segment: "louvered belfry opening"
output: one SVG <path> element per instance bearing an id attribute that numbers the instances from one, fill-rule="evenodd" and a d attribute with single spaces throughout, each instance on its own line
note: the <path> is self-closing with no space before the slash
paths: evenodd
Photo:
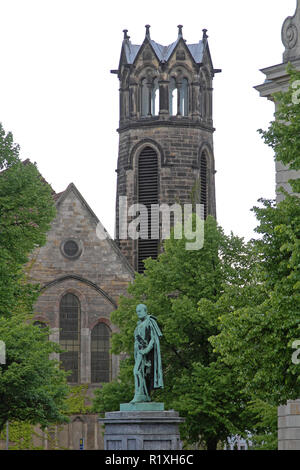
<path id="1" fill-rule="evenodd" d="M 138 238 L 138 273 L 144 273 L 144 265 L 143 260 L 149 257 L 153 258 L 157 258 L 158 252 L 159 234 L 158 227 L 156 227 L 157 237 L 156 239 L 151 239 L 151 227 L 152 223 L 151 216 L 151 206 L 158 203 L 158 157 L 156 151 L 149 146 L 143 149 L 139 156 L 138 167 L 138 203 L 142 204 L 147 207 L 148 215 L 148 239 Z M 140 238 L 143 232 L 143 227 L 140 227 Z"/>
<path id="2" fill-rule="evenodd" d="M 206 152 L 202 152 L 200 159 L 200 202 L 203 206 L 204 211 L 203 215 L 205 220 L 207 217 L 207 201 L 208 197 L 207 192 L 208 192 L 207 169 L 207 157 L 205 153 Z"/>

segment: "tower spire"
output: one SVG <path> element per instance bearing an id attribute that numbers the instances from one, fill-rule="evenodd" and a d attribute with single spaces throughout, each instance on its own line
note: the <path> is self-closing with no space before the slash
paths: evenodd
<path id="1" fill-rule="evenodd" d="M 178 28 L 178 38 L 182 38 L 183 36 L 182 31 L 183 25 L 179 25 L 177 26 Z"/>
<path id="2" fill-rule="evenodd" d="M 145 35 L 149 40 L 151 39 L 150 36 L 150 26 L 148 23 L 146 26 L 145 24 L 146 31 L 146 35 Z"/>

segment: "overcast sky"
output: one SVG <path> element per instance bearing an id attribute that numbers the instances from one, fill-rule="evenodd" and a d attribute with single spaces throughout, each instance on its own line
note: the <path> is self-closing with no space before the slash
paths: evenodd
<path id="1" fill-rule="evenodd" d="M 152 0 L 148 2 L 137 0 L 118 1 L 88 0 L 0 0 L 0 34 L 1 56 L 0 91 L 0 119 L 6 131 L 12 131 L 15 140 L 21 147 L 21 157 L 37 162 L 40 172 L 58 193 L 73 182 L 111 235 L 114 236 L 114 222 L 118 136 L 117 131 L 119 115 L 118 78 L 109 71 L 118 67 L 124 28 L 128 29 L 133 44 L 141 44 L 145 35 L 145 24 L 151 24 L 151 38 L 166 46 L 177 38 L 177 24 L 183 24 L 183 36 L 187 43 L 197 43 L 202 37 L 202 28 L 208 28 L 209 42 L 214 67 L 223 71 L 214 78 L 214 123 L 216 130 L 214 136 L 216 171 L 217 220 L 227 233 L 232 232 L 249 240 L 257 223 L 250 209 L 260 197 L 275 198 L 275 174 L 272 150 L 266 147 L 257 132 L 257 128 L 266 128 L 273 118 L 274 108 L 272 103 L 260 97 L 252 87 L 264 82 L 264 76 L 258 69 L 281 63 L 284 48 L 281 41 L 281 28 L 284 20 L 295 13 L 296 0 L 187 0 Z"/>

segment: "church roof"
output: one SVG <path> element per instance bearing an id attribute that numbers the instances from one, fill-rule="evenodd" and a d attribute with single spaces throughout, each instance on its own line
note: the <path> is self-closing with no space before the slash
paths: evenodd
<path id="1" fill-rule="evenodd" d="M 119 73 L 121 64 L 125 64 L 130 65 L 134 64 L 140 51 L 142 50 L 145 44 L 149 44 L 154 52 L 159 62 L 164 63 L 168 61 L 181 40 L 189 52 L 191 57 L 195 62 L 197 64 L 201 64 L 204 60 L 205 51 L 210 56 L 207 38 L 207 30 L 203 28 L 203 35 L 201 40 L 195 44 L 188 44 L 182 35 L 182 25 L 178 25 L 178 36 L 176 40 L 170 44 L 165 46 L 151 39 L 150 34 L 150 25 L 146 25 L 146 34 L 143 43 L 139 45 L 131 43 L 130 38 L 127 34 L 128 30 L 123 30 L 124 34 L 124 39 L 123 39 L 121 56 L 118 70 L 112 70 L 111 73 Z"/>
<path id="2" fill-rule="evenodd" d="M 176 48 L 181 43 L 185 48 L 196 65 L 201 65 L 208 61 L 212 72 L 217 73 L 222 71 L 219 69 L 214 69 L 209 49 L 208 40 L 207 29 L 203 29 L 203 34 L 202 38 L 198 43 L 192 44 L 187 44 L 186 40 L 183 38 L 182 31 L 183 26 L 178 24 L 178 36 L 175 41 L 168 45 L 163 45 L 150 38 L 150 25 L 146 25 L 146 33 L 145 38 L 142 44 L 132 44 L 130 40 L 130 36 L 127 35 L 128 29 L 123 30 L 124 36 L 122 44 L 121 54 L 118 69 L 112 70 L 110 72 L 116 74 L 120 77 L 122 66 L 129 66 L 134 65 L 146 45 L 150 46 L 158 61 L 163 64 L 168 62 Z"/>
<path id="3" fill-rule="evenodd" d="M 166 46 L 164 46 L 149 38 L 149 42 L 153 49 L 159 61 L 163 62 L 168 61 L 172 53 L 176 47 L 181 37 L 179 36 L 176 41 Z M 135 45 L 130 42 L 127 38 L 123 43 L 124 50 L 126 58 L 128 64 L 133 64 L 137 55 L 139 51 L 143 45 Z M 204 48 L 204 41 L 200 40 L 198 44 L 186 44 L 187 47 L 196 63 L 201 63 L 203 58 Z"/>

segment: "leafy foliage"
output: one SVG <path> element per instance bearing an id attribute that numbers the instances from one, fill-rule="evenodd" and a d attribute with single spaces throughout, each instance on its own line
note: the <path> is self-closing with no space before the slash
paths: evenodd
<path id="1" fill-rule="evenodd" d="M 229 290 L 226 298 L 220 299 L 221 323 L 221 334 L 212 340 L 213 344 L 222 355 L 227 364 L 239 371 L 239 382 L 249 391 L 262 400 L 274 405 L 283 404 L 286 400 L 298 398 L 300 393 L 300 372 L 299 365 L 292 362 L 292 343 L 300 337 L 300 199 L 285 192 L 285 199 L 276 205 L 273 201 L 261 200 L 262 206 L 253 209 L 260 224 L 256 230 L 262 238 L 254 243 L 260 255 L 257 283 L 253 292 L 254 303 L 248 303 L 243 307 L 236 305 L 229 312 L 228 303 L 234 303 L 235 293 Z M 278 105 L 275 119 L 270 125 L 267 131 L 260 131 L 266 143 L 275 150 L 277 160 L 295 170 L 300 170 L 300 105 L 295 103 L 295 89 L 292 84 L 299 82 L 300 74 L 289 67 L 291 85 L 288 92 L 274 95 Z M 299 178 L 291 182 L 294 191 L 300 190 Z M 265 299 L 260 296 L 261 291 L 265 291 Z M 243 288 L 240 295 L 244 295 L 245 289 Z"/>
<path id="2" fill-rule="evenodd" d="M 0 316 L 0 337 L 5 342 L 7 356 L 5 365 L 1 366 L 0 373 L 0 428 L 2 428 L 7 420 L 17 420 L 26 421 L 33 424 L 38 423 L 45 427 L 49 422 L 66 421 L 62 411 L 66 394 L 68 389 L 65 383 L 65 374 L 59 367 L 56 361 L 49 359 L 49 355 L 60 350 L 57 344 L 48 341 L 46 329 L 40 329 L 28 321 L 28 315 L 15 314 L 8 318 Z"/>
<path id="3" fill-rule="evenodd" d="M 40 446 L 35 446 L 33 440 L 34 436 L 36 437 L 40 437 L 38 433 L 34 431 L 34 427 L 30 423 L 18 421 L 14 421 L 9 423 L 9 450 L 39 450 L 43 448 Z M 5 442 L 6 439 L 6 431 L 2 431 L 0 434 L 0 439 Z"/>
<path id="4" fill-rule="evenodd" d="M 4 170 L 0 174 L 0 299 L 0 315 L 9 315 L 17 306 L 21 299 L 24 306 L 29 308 L 38 291 L 38 286 L 32 286 L 24 281 L 23 265 L 28 261 L 28 254 L 35 248 L 44 244 L 46 240 L 46 233 L 50 227 L 50 223 L 55 215 L 55 207 L 51 195 L 51 188 L 42 179 L 35 165 L 29 162 L 21 162 L 19 158 L 19 146 L 13 143 L 13 138 L 11 133 L 6 134 L 0 122 L 0 169 Z"/>
<path id="5" fill-rule="evenodd" d="M 137 320 L 135 310 L 137 303 L 145 302 L 149 312 L 157 318 L 164 334 L 161 343 L 165 388 L 154 392 L 153 399 L 165 402 L 167 408 L 176 408 L 186 420 L 180 432 L 188 443 L 203 443 L 208 448 L 216 448 L 218 441 L 225 440 L 228 435 L 244 427 L 243 421 L 245 405 L 247 397 L 235 386 L 236 380 L 234 371 L 224 363 L 220 362 L 208 339 L 218 331 L 218 312 L 212 307 L 224 291 L 224 283 L 229 283 L 237 287 L 248 282 L 251 256 L 249 247 L 245 245 L 242 240 L 234 236 L 226 237 L 213 218 L 209 216 L 205 223 L 205 240 L 203 250 L 189 251 L 185 249 L 186 238 L 179 240 L 173 237 L 165 242 L 164 251 L 157 261 L 149 259 L 145 262 L 146 269 L 143 275 L 137 274 L 135 281 L 129 288 L 130 296 L 121 298 L 119 307 L 112 315 L 112 322 L 119 326 L 120 333 L 113 336 L 113 344 L 112 349 L 115 354 L 125 353 L 130 357 L 122 364 L 120 380 L 103 386 L 97 393 L 94 408 L 101 412 L 119 408 L 120 402 L 128 402 L 133 396 L 132 368 L 133 364 L 133 333 Z"/>
<path id="6" fill-rule="evenodd" d="M 49 359 L 50 353 L 59 352 L 58 345 L 48 341 L 49 331 L 40 329 L 32 324 L 33 305 L 39 293 L 39 286 L 30 284 L 26 278 L 24 266 L 31 251 L 45 243 L 46 233 L 55 214 L 55 209 L 50 187 L 41 177 L 35 165 L 28 162 L 21 162 L 19 158 L 19 146 L 13 143 L 12 133 L 6 133 L 0 124 L 0 168 L 4 170 L 0 173 L 0 338 L 6 344 L 6 364 L 0 366 L 0 432 L 7 420 L 25 421 L 31 424 L 39 423 L 44 427 L 50 422 L 66 422 L 63 412 L 65 398 L 68 391 L 64 374 L 56 361 Z"/>
<path id="7" fill-rule="evenodd" d="M 120 368 L 119 379 L 111 382 L 102 384 L 101 387 L 94 392 L 95 397 L 93 401 L 92 412 L 99 412 L 103 417 L 104 411 L 118 411 L 120 407 L 120 403 L 128 403 L 133 398 L 134 392 L 134 384 L 132 371 L 133 367 L 133 363 L 132 358 L 128 359 L 124 359 L 121 363 Z"/>
<path id="8" fill-rule="evenodd" d="M 263 201 L 263 208 L 254 208 L 260 224 L 257 231 L 262 234 L 262 239 L 256 242 L 256 247 L 260 251 L 262 259 L 258 271 L 258 283 L 253 289 L 253 301 L 243 306 L 234 303 L 236 298 L 235 292 L 229 289 L 219 302 L 218 307 L 220 313 L 221 329 L 220 334 L 210 340 L 228 365 L 238 371 L 238 378 L 241 387 L 262 400 L 274 405 L 279 405 L 289 399 L 297 399 L 300 393 L 299 365 L 292 363 L 292 342 L 300 336 L 299 325 L 300 304 L 299 299 L 299 274 L 300 252 L 299 247 L 300 223 L 300 199 L 294 196 L 286 196 L 285 200 L 277 205 L 268 201 Z M 243 287 L 241 291 L 241 295 L 248 290 Z M 228 309 L 229 304 L 233 307 Z"/>
<path id="9" fill-rule="evenodd" d="M 66 409 L 65 413 L 68 415 L 79 414 L 86 414 L 91 412 L 91 405 L 87 405 L 86 403 L 88 400 L 88 385 L 86 384 L 75 386 L 69 386 L 69 392 L 68 396 L 66 400 Z"/>
<path id="10" fill-rule="evenodd" d="M 249 410 L 253 415 L 253 419 L 255 423 L 253 433 L 251 437 L 252 447 L 253 450 L 277 450 L 278 445 L 277 420 L 277 407 L 269 404 L 258 399 L 255 399 L 249 403 Z"/>

